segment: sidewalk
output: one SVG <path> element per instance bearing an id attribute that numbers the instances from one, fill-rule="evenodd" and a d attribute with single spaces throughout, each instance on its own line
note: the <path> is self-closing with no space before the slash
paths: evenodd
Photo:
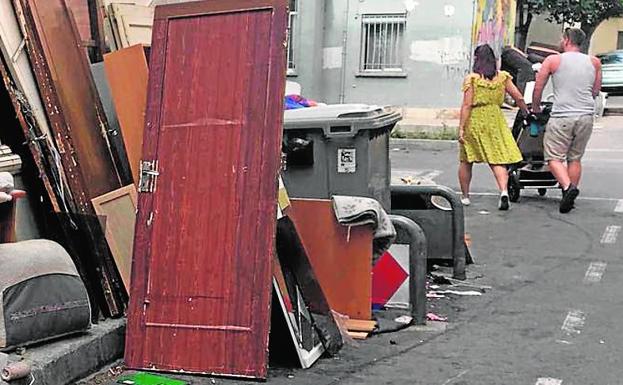
<path id="1" fill-rule="evenodd" d="M 457 131 L 459 125 L 460 109 L 434 109 L 412 108 L 403 108 L 403 119 L 396 127 L 395 131 L 410 133 L 439 133 L 450 130 Z M 517 113 L 517 109 L 502 109 L 507 119 L 509 126 L 513 125 L 515 117 Z"/>

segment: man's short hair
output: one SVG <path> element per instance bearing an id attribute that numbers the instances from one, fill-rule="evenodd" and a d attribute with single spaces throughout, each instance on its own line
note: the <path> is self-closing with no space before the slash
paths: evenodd
<path id="1" fill-rule="evenodd" d="M 586 34 L 581 29 L 577 28 L 567 28 L 564 32 L 563 37 L 567 39 L 574 45 L 578 47 L 581 47 L 584 43 L 586 39 Z"/>

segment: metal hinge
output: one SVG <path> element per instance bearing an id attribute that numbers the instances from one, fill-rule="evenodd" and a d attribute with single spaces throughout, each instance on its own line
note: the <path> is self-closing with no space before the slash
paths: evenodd
<path id="1" fill-rule="evenodd" d="M 142 193 L 152 193 L 156 191 L 157 184 L 157 180 L 159 175 L 158 168 L 158 160 L 144 161 L 142 160 L 140 164 L 140 178 L 138 191 Z"/>

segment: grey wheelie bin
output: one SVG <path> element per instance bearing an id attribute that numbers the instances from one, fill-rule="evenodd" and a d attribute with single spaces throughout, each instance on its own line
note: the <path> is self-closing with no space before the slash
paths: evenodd
<path id="1" fill-rule="evenodd" d="M 284 178 L 290 196 L 300 198 L 327 199 L 334 195 L 344 195 L 363 196 L 376 198 L 389 213 L 391 197 L 390 188 L 391 176 L 389 156 L 389 140 L 391 131 L 401 119 L 401 114 L 397 109 L 357 104 L 322 106 L 286 111 L 284 118 L 284 135 L 283 146 L 285 157 Z"/>

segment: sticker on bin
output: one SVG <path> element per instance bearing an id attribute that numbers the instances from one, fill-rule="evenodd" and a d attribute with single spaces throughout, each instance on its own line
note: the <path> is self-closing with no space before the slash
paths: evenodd
<path id="1" fill-rule="evenodd" d="M 356 149 L 340 148 L 342 149 L 338 149 L 338 173 L 356 173 Z"/>

